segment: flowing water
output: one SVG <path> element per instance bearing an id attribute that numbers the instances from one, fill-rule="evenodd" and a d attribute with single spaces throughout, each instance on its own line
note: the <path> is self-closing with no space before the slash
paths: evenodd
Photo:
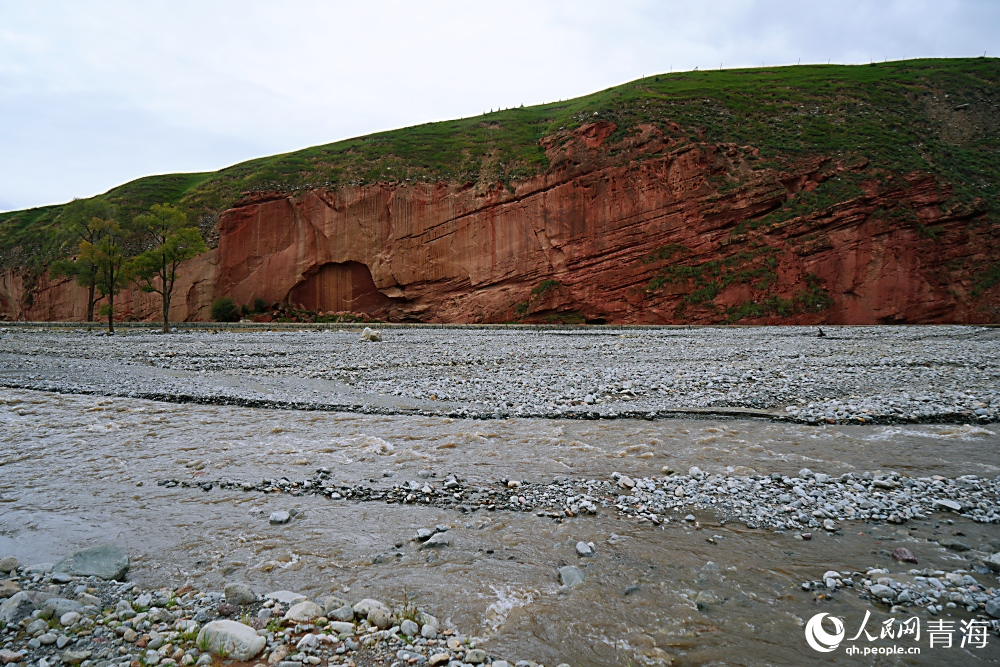
<path id="1" fill-rule="evenodd" d="M 826 601 L 798 588 L 801 581 L 819 579 L 826 570 L 903 569 L 887 555 L 895 546 L 906 546 L 920 557 L 920 566 L 951 570 L 971 566 L 962 556 L 925 540 L 961 528 L 967 541 L 980 548 L 999 537 L 997 529 L 957 518 L 953 527 L 940 515 L 904 526 L 845 521 L 843 535 L 816 534 L 811 541 L 731 523 L 722 526 L 710 513 L 697 513 L 701 530 L 676 519 L 659 527 L 608 514 L 557 521 L 532 514 L 500 511 L 465 514 L 432 507 L 334 501 L 323 497 L 157 486 L 157 480 L 303 478 L 326 466 L 336 482 L 385 486 L 433 471 L 439 481 L 452 472 L 474 485 L 490 485 L 505 477 L 547 483 L 555 476 L 605 480 L 616 470 L 634 477 L 658 476 L 663 466 L 682 471 L 695 464 L 708 472 L 795 474 L 801 467 L 832 474 L 890 469 L 913 476 L 1000 475 L 1000 429 L 995 425 L 811 426 L 750 420 L 579 421 L 530 419 L 478 420 L 249 409 L 0 389 L 0 554 L 15 554 L 23 563 L 50 562 L 75 549 L 105 541 L 116 541 L 134 557 L 130 578 L 145 585 L 192 585 L 218 591 L 226 581 L 245 581 L 259 591 L 289 589 L 316 596 L 345 591 L 350 598 L 374 597 L 399 605 L 405 596 L 503 656 L 574 665 L 664 664 L 664 653 L 681 665 L 922 664 L 988 665 L 1000 663 L 1000 640 L 993 636 L 987 648 L 924 649 L 919 656 L 868 658 L 816 653 L 804 642 L 803 623 L 819 611 L 845 617 L 852 630 L 870 609 L 872 629 L 888 615 L 847 590 Z M 453 546 L 430 555 L 410 542 L 417 528 L 448 524 Z M 568 593 L 560 592 L 555 570 L 567 563 L 585 566 L 586 582 Z M 271 511 L 296 508 L 301 513 L 288 525 L 269 525 Z M 596 544 L 594 558 L 578 559 L 573 546 L 580 540 Z"/>

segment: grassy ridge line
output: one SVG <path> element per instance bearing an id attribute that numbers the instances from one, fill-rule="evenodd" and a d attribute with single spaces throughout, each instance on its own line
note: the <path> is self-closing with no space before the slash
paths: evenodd
<path id="1" fill-rule="evenodd" d="M 966 202 L 980 196 L 997 208 L 1000 178 L 1000 133 L 988 128 L 966 141 L 944 141 L 940 122 L 928 113 L 929 104 L 951 109 L 962 104 L 996 110 L 1000 100 L 1000 62 L 996 58 L 912 60 L 861 66 L 821 65 L 661 74 L 562 102 L 494 112 L 475 117 L 414 126 L 248 161 L 211 173 L 150 176 L 117 187 L 99 196 L 134 211 L 162 201 L 180 205 L 206 229 L 212 226 L 215 214 L 229 207 L 247 190 L 282 190 L 379 182 L 511 182 L 544 171 L 548 163 L 539 142 L 544 137 L 597 119 L 614 121 L 619 127 L 605 145 L 612 156 L 615 145 L 645 123 L 655 123 L 667 134 L 694 142 L 731 143 L 754 146 L 760 150 L 760 166 L 780 169 L 787 162 L 810 155 L 863 158 L 879 169 L 897 173 L 928 170 L 955 187 L 956 197 Z M 0 214 L 0 266 L 27 266 L 39 270 L 67 249 L 56 219 L 60 205 Z"/>

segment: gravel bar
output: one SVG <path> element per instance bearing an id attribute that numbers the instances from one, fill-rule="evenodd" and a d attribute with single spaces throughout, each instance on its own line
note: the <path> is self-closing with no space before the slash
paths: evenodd
<path id="1" fill-rule="evenodd" d="M 1000 420 L 1000 330 L 988 327 L 940 326 L 850 327 L 582 328 L 456 328 L 385 327 L 378 342 L 362 340 L 354 329 L 278 330 L 274 331 L 183 329 L 167 336 L 141 328 L 124 330 L 112 337 L 82 328 L 0 327 L 0 387 L 264 408 L 428 415 L 486 419 L 521 417 L 593 419 L 694 417 L 762 418 L 812 424 L 988 423 Z"/>

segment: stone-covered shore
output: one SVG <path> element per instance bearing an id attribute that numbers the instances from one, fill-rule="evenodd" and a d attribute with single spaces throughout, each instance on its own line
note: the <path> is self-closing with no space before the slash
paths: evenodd
<path id="1" fill-rule="evenodd" d="M 319 665 L 421 665 L 459 667 L 483 665 L 507 667 L 511 664 L 477 647 L 475 641 L 407 602 L 395 609 L 375 599 L 349 600 L 344 592 L 315 600 L 291 591 L 274 591 L 261 595 L 245 584 L 231 583 L 221 592 L 201 592 L 188 585 L 144 591 L 134 584 L 105 577 L 127 573 L 128 557 L 113 546 L 103 545 L 79 553 L 98 552 L 98 560 L 114 559 L 119 563 L 111 568 L 89 556 L 82 568 L 66 567 L 67 561 L 23 566 L 13 556 L 0 559 L 0 600 L 0 663 L 22 667 L 52 667 L 58 665 L 79 665 L 83 667 L 203 667 L 241 663 L 258 667 L 313 667 Z M 517 667 L 542 667 L 535 662 L 518 661 Z"/>

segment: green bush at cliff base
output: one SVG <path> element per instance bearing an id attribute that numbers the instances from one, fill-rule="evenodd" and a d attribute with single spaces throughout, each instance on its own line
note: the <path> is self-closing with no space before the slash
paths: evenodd
<path id="1" fill-rule="evenodd" d="M 211 309 L 211 316 L 214 321 L 221 322 L 236 322 L 240 320 L 240 310 L 232 298 L 228 297 L 221 297 L 213 302 Z"/>
<path id="2" fill-rule="evenodd" d="M 745 319 L 774 316 L 785 317 L 794 315 L 821 312 L 833 305 L 833 300 L 829 293 L 821 287 L 818 280 L 811 276 L 807 276 L 807 286 L 793 295 L 790 300 L 776 295 L 770 295 L 761 300 L 746 302 L 726 309 L 727 323 L 735 323 Z"/>

